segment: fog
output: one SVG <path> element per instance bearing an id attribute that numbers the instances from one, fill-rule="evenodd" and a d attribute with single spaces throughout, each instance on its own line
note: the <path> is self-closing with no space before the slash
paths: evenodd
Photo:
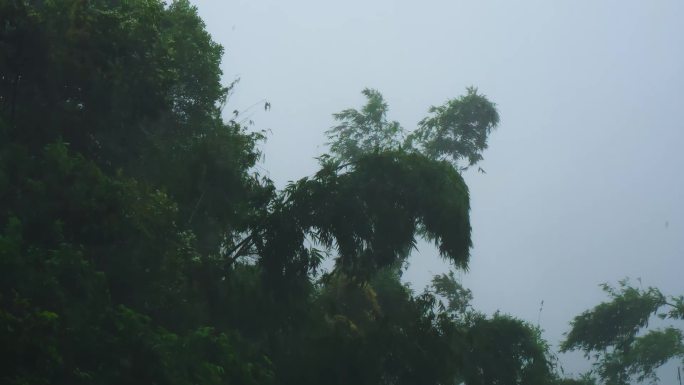
<path id="1" fill-rule="evenodd" d="M 225 1 L 193 0 L 214 39 L 224 46 L 224 82 L 241 79 L 225 110 L 227 118 L 235 108 L 254 123 L 252 130 L 269 130 L 259 171 L 281 185 L 317 171 L 316 157 L 326 151 L 324 131 L 333 125 L 331 114 L 346 108 L 361 106 L 363 87 L 380 89 L 390 106 L 390 117 L 411 131 L 429 108 L 464 93 L 472 84 L 497 105 L 502 120 L 480 165 L 487 174 L 470 170 L 464 174 L 471 192 L 473 245 L 469 272 L 458 273 L 467 287 L 473 290 L 475 307 L 488 313 L 500 310 L 541 326 L 548 341 L 557 344 L 574 316 L 605 299 L 597 284 L 632 277 L 672 295 L 683 293 L 684 247 L 684 181 L 682 177 L 684 134 L 680 113 L 684 110 L 684 1 L 422 1 Z M 431 246 L 422 244 L 405 277 L 419 290 L 433 275 L 448 269 Z M 567 373 L 586 369 L 587 364 L 575 355 L 561 358 Z M 263 99 L 271 103 L 271 111 L 264 111 Z M 665 373 L 663 383 L 675 380 Z"/>

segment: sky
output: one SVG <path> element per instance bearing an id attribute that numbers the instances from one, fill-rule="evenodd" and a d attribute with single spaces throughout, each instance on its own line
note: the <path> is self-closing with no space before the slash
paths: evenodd
<path id="1" fill-rule="evenodd" d="M 257 171 L 270 177 L 278 187 L 317 171 L 316 157 L 326 152 L 324 132 L 334 124 L 331 114 L 364 103 L 361 91 L 365 86 L 381 90 L 390 107 L 389 116 L 411 131 L 427 113 L 428 108 L 465 93 L 465 88 L 472 85 L 496 104 L 502 118 L 480 165 L 487 174 L 470 171 L 463 173 L 471 194 L 471 219 L 474 243 L 469 271 L 457 274 L 473 292 L 475 307 L 489 314 L 498 310 L 540 325 L 550 343 L 558 344 L 573 317 L 605 299 L 598 285 L 628 277 L 671 294 L 684 294 L 684 122 L 680 115 L 684 110 L 684 1 L 591 0 L 525 1 L 350 0 L 339 2 L 304 0 L 193 0 L 215 41 L 224 46 L 224 83 L 241 78 L 226 108 L 227 117 L 236 108 L 255 130 L 267 130 L 268 140 L 262 146 L 265 156 Z M 405 276 L 418 290 L 427 284 L 431 276 L 448 270 L 433 247 L 422 243 Z M 561 359 L 568 373 L 587 369 L 579 355 L 569 355 Z M 660 377 L 668 384 L 673 373 L 669 370 Z M 263 111 L 264 100 L 272 104 L 270 111 Z"/>

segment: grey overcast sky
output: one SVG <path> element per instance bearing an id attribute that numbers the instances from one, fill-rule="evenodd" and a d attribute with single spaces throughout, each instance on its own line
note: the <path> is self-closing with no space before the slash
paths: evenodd
<path id="1" fill-rule="evenodd" d="M 429 107 L 461 94 L 472 84 L 497 104 L 502 119 L 481 164 L 488 174 L 465 173 L 471 193 L 474 248 L 469 272 L 460 275 L 467 286 L 474 291 L 476 307 L 488 313 L 499 309 L 536 324 L 539 318 L 550 343 L 558 343 L 573 316 L 603 300 L 598 284 L 632 276 L 672 294 L 684 294 L 684 123 L 684 1 L 607 1 L 587 0 L 491 1 L 289 0 L 194 0 L 214 39 L 225 47 L 224 82 L 242 78 L 225 112 L 245 109 L 265 98 L 273 105 L 268 113 L 260 103 L 243 114 L 255 122 L 254 129 L 270 129 L 262 169 L 280 186 L 316 171 L 315 157 L 326 151 L 324 133 L 333 123 L 331 114 L 364 102 L 360 92 L 365 86 L 381 90 L 390 106 L 390 117 L 411 130 Z M 414 258 L 406 278 L 422 289 L 431 275 L 448 269 L 425 244 Z M 565 358 L 565 367 L 571 371 L 584 368 L 575 357 Z"/>

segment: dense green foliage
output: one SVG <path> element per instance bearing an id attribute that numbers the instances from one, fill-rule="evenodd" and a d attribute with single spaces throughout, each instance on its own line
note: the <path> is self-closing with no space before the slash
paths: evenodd
<path id="1" fill-rule="evenodd" d="M 340 123 L 327 131 L 332 154 L 341 161 L 353 161 L 362 155 L 374 152 L 401 150 L 413 153 L 419 153 L 424 157 L 435 160 L 447 160 L 457 167 L 465 159 L 466 165 L 460 168 L 465 169 L 482 160 L 482 153 L 487 147 L 488 136 L 499 123 L 499 116 L 494 104 L 470 86 L 466 95 L 447 101 L 443 106 L 433 106 L 429 108 L 429 116 L 420 121 L 417 129 L 407 134 L 398 122 L 387 120 L 388 105 L 378 90 L 366 89 L 362 92 L 368 101 L 360 111 L 355 109 L 347 109 L 333 116 Z"/>
<path id="2" fill-rule="evenodd" d="M 610 296 L 610 301 L 602 303 L 578 316 L 573 320 L 571 329 L 561 347 L 564 351 L 573 350 L 583 350 L 588 357 L 592 356 L 596 357 L 595 372 L 608 385 L 620 385 L 629 384 L 633 379 L 641 382 L 647 380 L 658 381 L 656 370 L 668 361 L 678 358 L 684 360 L 684 330 L 671 326 L 648 330 L 649 322 L 654 315 L 664 320 L 684 320 L 684 297 L 665 296 L 656 288 L 651 287 L 644 289 L 631 286 L 626 279 L 616 288 L 604 284 L 603 289 Z"/>
<path id="3" fill-rule="evenodd" d="M 360 111 L 349 109 L 333 116 L 340 124 L 330 131 L 331 155 L 322 156 L 320 172 L 277 191 L 270 181 L 253 172 L 262 136 L 220 116 L 232 88 L 220 85 L 222 48 L 211 40 L 194 8 L 185 0 L 165 4 L 157 0 L 0 0 L 0 384 L 541 384 L 556 383 L 554 361 L 537 328 L 506 315 L 481 315 L 470 306 L 471 294 L 450 274 L 438 275 L 422 293 L 401 282 L 401 273 L 419 237 L 432 241 L 454 268 L 467 269 L 471 244 L 468 189 L 459 172 L 458 163 L 476 164 L 487 145 L 487 137 L 500 120 L 493 104 L 474 90 L 434 108 L 411 134 L 386 118 L 387 106 L 378 91 L 364 90 L 369 103 Z M 642 338 L 640 357 L 651 356 L 647 345 L 680 336 L 674 331 Z M 631 329 L 621 329 L 599 341 L 612 342 L 644 323 L 637 316 Z M 325 258 L 335 258 L 334 269 L 322 273 L 319 268 Z"/>

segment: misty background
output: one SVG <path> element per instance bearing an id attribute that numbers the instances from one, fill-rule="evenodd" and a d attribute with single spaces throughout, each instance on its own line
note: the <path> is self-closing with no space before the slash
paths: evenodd
<path id="1" fill-rule="evenodd" d="M 360 90 L 367 86 L 382 91 L 390 108 L 389 117 L 411 131 L 431 106 L 460 95 L 472 84 L 497 105 L 502 120 L 480 165 L 487 174 L 471 170 L 463 174 L 471 192 L 473 247 L 469 272 L 458 275 L 473 292 L 475 308 L 490 314 L 497 309 L 541 326 L 549 343 L 558 344 L 574 316 L 606 299 L 597 284 L 614 283 L 625 277 L 641 278 L 644 286 L 658 286 L 665 294 L 682 295 L 684 263 L 684 181 L 682 177 L 684 133 L 681 114 L 684 110 L 684 2 L 680 1 L 358 1 L 341 2 L 249 0 L 227 1 L 193 0 L 214 39 L 224 46 L 224 84 L 241 79 L 224 112 L 228 119 L 234 109 L 244 111 L 240 118 L 254 121 L 253 130 L 270 129 L 258 171 L 271 177 L 278 187 L 317 171 L 316 157 L 326 152 L 324 132 L 334 124 L 331 114 L 364 103 Z M 420 291 L 434 274 L 444 272 L 450 267 L 439 259 L 433 246 L 422 244 L 404 278 Z M 582 371 L 588 367 L 579 353 L 561 357 L 566 373 Z M 271 111 L 264 111 L 263 99 L 271 103 Z M 670 373 L 660 377 L 667 384 Z"/>

